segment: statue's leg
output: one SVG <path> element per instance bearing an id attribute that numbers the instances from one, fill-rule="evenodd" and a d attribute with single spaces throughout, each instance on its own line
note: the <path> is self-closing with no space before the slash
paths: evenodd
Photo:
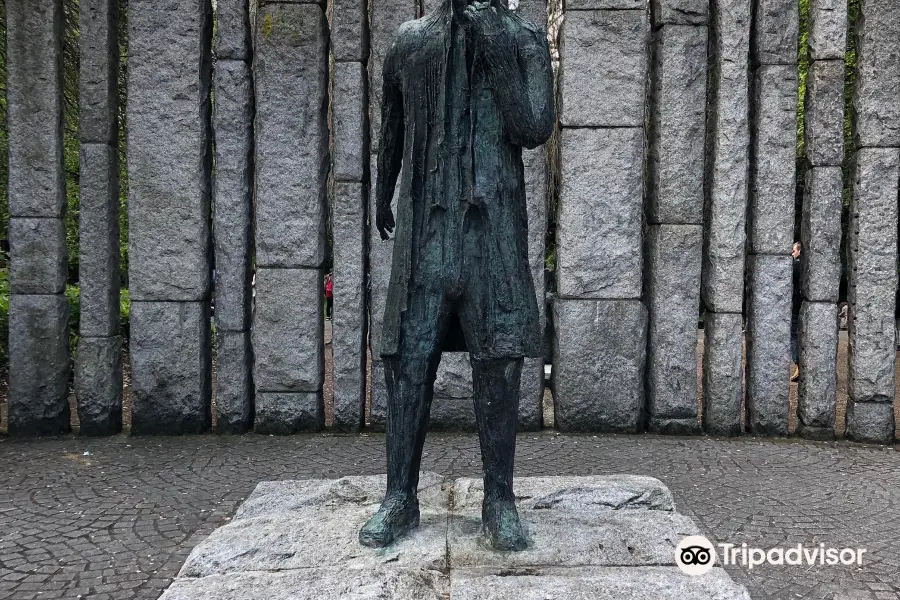
<path id="1" fill-rule="evenodd" d="M 419 512 L 417 489 L 422 455 L 440 352 L 437 342 L 442 324 L 441 311 L 426 310 L 440 304 L 440 298 L 421 298 L 411 304 L 419 306 L 407 315 L 410 320 L 401 337 L 400 352 L 396 355 L 383 357 L 388 395 L 386 423 L 387 471 L 387 493 L 379 509 L 360 531 L 359 540 L 364 546 L 381 547 L 388 545 L 401 535 L 419 525 Z"/>
<path id="2" fill-rule="evenodd" d="M 482 512 L 483 526 L 496 550 L 522 550 L 528 545 L 515 506 L 515 498 L 512 487 L 521 371 L 523 363 L 523 358 L 508 359 L 472 359 L 475 411 L 482 454 L 485 493 Z"/>

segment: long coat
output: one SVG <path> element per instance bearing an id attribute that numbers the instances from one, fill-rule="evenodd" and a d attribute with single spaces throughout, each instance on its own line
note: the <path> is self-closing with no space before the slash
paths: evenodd
<path id="1" fill-rule="evenodd" d="M 441 265 L 422 257 L 448 252 L 447 248 L 433 248 L 432 210 L 451 210 L 460 199 L 479 208 L 483 255 L 473 267 L 490 305 L 478 326 L 489 346 L 480 352 L 489 358 L 542 356 L 538 309 L 528 258 L 527 210 L 521 148 L 533 148 L 545 142 L 554 127 L 553 81 L 546 33 L 493 0 L 500 27 L 484 34 L 461 33 L 461 18 L 454 15 L 453 0 L 447 0 L 430 15 L 402 24 L 387 54 L 383 71 L 384 86 L 375 206 L 389 206 L 401 170 L 392 269 L 383 324 L 381 356 L 396 355 L 410 294 L 428 293 L 410 282 L 442 278 Z M 462 108 L 466 118 L 457 118 Z"/>

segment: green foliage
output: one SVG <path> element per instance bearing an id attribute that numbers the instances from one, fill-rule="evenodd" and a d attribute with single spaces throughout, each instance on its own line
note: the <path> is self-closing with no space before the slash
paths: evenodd
<path id="1" fill-rule="evenodd" d="M 8 360 L 8 337 L 9 329 L 8 322 L 9 300 L 10 291 L 9 288 L 9 272 L 7 268 L 2 268 L 0 271 L 0 360 L 4 365 Z"/>
<path id="2" fill-rule="evenodd" d="M 80 286 L 67 284 L 65 290 L 65 294 L 68 301 L 70 310 L 68 323 L 69 331 L 69 346 L 73 356 L 77 350 L 79 335 L 80 311 Z"/>

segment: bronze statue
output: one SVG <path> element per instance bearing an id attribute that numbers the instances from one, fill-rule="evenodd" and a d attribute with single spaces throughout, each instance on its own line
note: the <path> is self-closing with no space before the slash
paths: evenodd
<path id="1" fill-rule="evenodd" d="M 521 151 L 544 143 L 554 128 L 553 81 L 546 33 L 507 9 L 499 0 L 467 4 L 466 0 L 446 0 L 434 13 L 402 25 L 386 57 L 383 70 L 384 88 L 376 192 L 376 225 L 383 240 L 395 229 L 391 200 L 402 165 L 394 248 L 381 351 L 385 366 L 388 396 L 387 419 L 387 494 L 379 510 L 359 532 L 362 545 L 382 547 L 419 524 L 417 482 L 435 378 L 442 350 L 469 350 L 473 370 L 475 410 L 482 453 L 485 490 L 482 512 L 483 526 L 496 550 L 521 550 L 527 545 L 515 506 L 512 484 L 522 358 L 541 356 L 538 309 L 528 261 L 526 201 Z"/>

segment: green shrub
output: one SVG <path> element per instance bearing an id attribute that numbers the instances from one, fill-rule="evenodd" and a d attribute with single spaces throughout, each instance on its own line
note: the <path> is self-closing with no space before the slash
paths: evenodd
<path id="1" fill-rule="evenodd" d="M 0 363 L 5 364 L 8 362 L 8 335 L 9 329 L 8 322 L 9 300 L 9 273 L 7 267 L 0 269 Z"/>

